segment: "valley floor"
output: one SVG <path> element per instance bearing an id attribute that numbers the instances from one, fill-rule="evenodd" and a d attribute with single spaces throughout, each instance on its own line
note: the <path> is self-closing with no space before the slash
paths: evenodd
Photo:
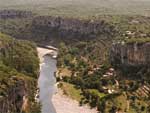
<path id="1" fill-rule="evenodd" d="M 68 97 L 62 94 L 64 93 L 60 90 L 58 90 L 58 92 L 53 96 L 52 101 L 55 107 L 57 113 L 97 113 L 96 109 L 90 109 L 90 107 L 86 105 L 82 106 L 79 106 L 79 102 L 78 102 L 75 100 L 73 100 Z"/>

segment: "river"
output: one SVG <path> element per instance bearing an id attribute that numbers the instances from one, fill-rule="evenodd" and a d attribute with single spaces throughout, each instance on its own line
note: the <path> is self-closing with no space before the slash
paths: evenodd
<path id="1" fill-rule="evenodd" d="M 51 56 L 45 55 L 41 56 L 41 55 L 38 56 L 42 57 L 44 58 L 40 58 L 41 63 L 40 64 L 40 74 L 38 82 L 38 84 L 40 91 L 39 93 L 40 97 L 39 97 L 41 104 L 42 109 L 42 113 L 56 113 L 56 111 L 53 105 L 52 100 L 51 100 L 53 95 L 56 91 L 56 87 L 55 86 L 56 80 L 54 76 L 54 72 L 55 73 L 57 69 L 56 64 L 57 62 L 55 58 L 54 60 Z M 42 48 L 40 48 L 38 49 L 39 55 L 41 51 L 39 50 L 42 50 Z M 44 50 L 44 47 L 43 49 Z"/>
<path id="2" fill-rule="evenodd" d="M 40 96 L 40 100 L 42 109 L 42 113 L 97 113 L 96 109 L 90 109 L 90 107 L 85 105 L 86 106 L 79 106 L 79 103 L 77 101 L 73 100 L 62 94 L 63 93 L 58 90 L 57 93 L 56 93 L 57 88 L 55 85 L 56 81 L 55 77 L 54 76 L 54 71 L 55 73 L 57 69 L 56 65 L 57 61 L 51 57 L 45 54 L 52 52 L 52 50 L 38 47 L 37 49 L 39 58 L 40 58 L 40 74 L 38 82 L 38 86 L 40 90 L 39 94 Z"/>

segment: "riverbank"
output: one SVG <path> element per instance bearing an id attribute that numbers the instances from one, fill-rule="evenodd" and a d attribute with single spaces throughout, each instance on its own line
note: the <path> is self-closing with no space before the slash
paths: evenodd
<path id="1" fill-rule="evenodd" d="M 96 109 L 90 109 L 90 107 L 86 105 L 82 106 L 79 106 L 79 102 L 75 100 L 73 100 L 65 95 L 63 93 L 61 90 L 62 89 L 58 89 L 57 93 L 54 95 L 53 94 L 52 101 L 57 113 L 97 113 Z"/>
<path id="2" fill-rule="evenodd" d="M 63 93 L 60 88 L 59 90 L 58 88 L 57 93 L 56 93 L 52 96 L 53 97 L 49 99 L 52 99 L 48 101 L 52 101 L 53 106 L 54 105 L 56 112 L 57 113 L 96 113 L 98 112 L 94 109 L 90 109 L 90 107 L 86 105 L 82 106 L 79 106 L 79 102 L 70 98 L 63 94 Z M 44 59 L 43 56 L 47 53 L 51 52 L 54 50 L 50 50 L 43 48 L 39 47 L 37 48 L 39 59 L 40 57 L 40 62 L 42 63 Z"/>

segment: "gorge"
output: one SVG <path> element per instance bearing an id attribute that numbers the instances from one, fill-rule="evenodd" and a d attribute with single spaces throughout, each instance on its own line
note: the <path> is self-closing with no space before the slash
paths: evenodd
<path id="1" fill-rule="evenodd" d="M 8 34 L 13 37 L 10 44 L 10 39 L 4 40 L 5 36 L 0 36 L 2 41 L 0 52 L 2 64 L 1 72 L 2 82 L 1 92 L 0 94 L 6 96 L 9 92 L 8 98 L 3 98 L 0 102 L 1 106 L 4 108 L 2 112 L 6 113 L 10 110 L 13 112 L 18 113 L 21 111 L 20 107 L 23 103 L 22 99 L 27 100 L 25 97 L 33 96 L 29 100 L 34 103 L 33 97 L 35 96 L 37 78 L 39 77 L 38 86 L 40 89 L 39 94 L 40 94 L 41 109 L 42 113 L 49 113 L 53 112 L 62 113 L 67 112 L 80 113 L 78 112 L 96 113 L 97 110 L 103 113 L 114 113 L 118 112 L 135 113 L 149 113 L 150 111 L 149 102 L 150 82 L 150 69 L 149 65 L 150 53 L 150 40 L 149 35 L 150 23 L 150 18 L 145 16 L 107 15 L 101 16 L 95 19 L 91 18 L 85 19 L 80 19 L 68 17 L 34 15 L 21 11 L 11 11 L 0 11 L 0 29 L 2 33 Z M 37 48 L 36 52 L 36 46 L 41 44 L 45 46 L 50 45 L 56 46 L 59 50 L 59 51 L 57 60 L 49 56 L 56 53 L 48 49 Z M 16 97 L 17 98 L 9 102 L 9 107 L 6 107 L 6 101 L 15 93 L 9 93 L 17 90 Z M 55 88 L 56 78 L 59 83 L 58 87 L 61 91 L 61 95 L 58 93 L 55 94 L 56 90 Z M 8 83 L 4 80 L 13 80 L 9 90 L 4 90 Z M 20 74 L 21 78 L 16 75 L 13 71 L 9 71 L 9 68 L 15 69 Z M 38 113 L 36 110 L 40 108 L 39 106 L 35 106 L 32 112 L 29 109 L 29 113 Z M 39 66 L 37 51 L 39 53 L 40 63 L 40 76 L 38 76 Z M 15 82 L 23 78 L 28 81 L 28 82 L 20 81 L 22 82 Z M 11 106 L 13 102 L 17 102 L 17 106 Z M 55 79 L 54 73 L 57 69 L 57 75 Z M 17 89 L 10 88 L 17 85 Z M 3 62 L 8 68 L 3 67 Z M 89 106 L 95 108 L 90 110 Z M 10 76 L 5 78 L 5 74 Z M 6 91 L 6 95 L 2 94 Z M 17 76 L 17 80 L 14 76 L 13 75 Z M 29 79 L 32 85 L 29 84 Z M 19 84 L 20 88 L 19 89 L 17 84 Z M 24 87 L 29 85 L 29 88 Z M 31 86 L 35 88 L 32 90 Z M 29 93 L 27 89 L 31 90 Z M 62 109 L 68 110 L 66 112 Z M 15 42 L 19 39 L 19 41 Z"/>

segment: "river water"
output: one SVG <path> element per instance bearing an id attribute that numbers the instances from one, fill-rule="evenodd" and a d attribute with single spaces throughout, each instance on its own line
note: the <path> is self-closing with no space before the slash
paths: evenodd
<path id="1" fill-rule="evenodd" d="M 40 76 L 38 82 L 38 86 L 39 84 L 40 93 L 39 91 L 40 99 L 39 97 L 42 107 L 41 105 L 42 109 L 42 113 L 56 113 L 56 111 L 53 105 L 52 100 L 51 100 L 53 95 L 56 91 L 56 87 L 55 86 L 56 80 L 54 76 L 54 72 L 55 73 L 57 69 L 56 64 L 57 63 L 56 59 L 51 58 L 51 57 L 47 55 L 43 57 L 43 60 L 40 65 Z"/>

